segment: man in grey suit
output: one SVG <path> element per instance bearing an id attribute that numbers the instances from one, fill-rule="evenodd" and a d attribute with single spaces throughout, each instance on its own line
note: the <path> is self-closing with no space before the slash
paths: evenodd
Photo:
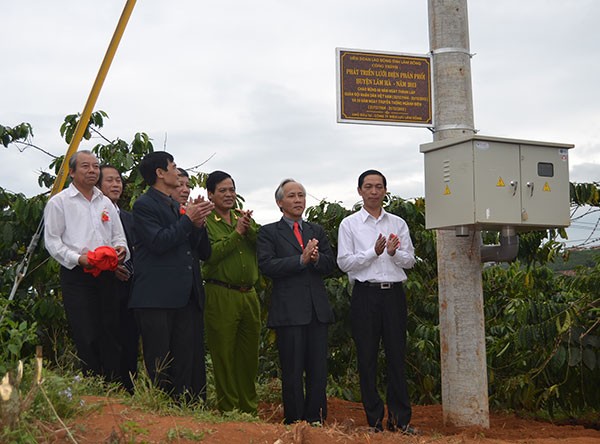
<path id="1" fill-rule="evenodd" d="M 150 153 L 144 157 L 139 166 L 143 179 L 151 187 L 134 202 L 133 211 L 136 240 L 134 260 L 134 282 L 130 305 L 134 310 L 142 340 L 145 365 L 151 379 L 159 386 L 176 397 L 184 395 L 190 399 L 206 399 L 206 375 L 205 371 L 203 319 L 204 293 L 200 272 L 199 261 L 207 259 L 211 251 L 208 236 L 204 225 L 205 219 L 213 209 L 213 204 L 200 198 L 188 204 L 184 215 L 180 211 L 180 204 L 171 197 L 180 185 L 179 173 L 171 155 L 164 151 Z"/>
<path id="2" fill-rule="evenodd" d="M 335 260 L 323 228 L 318 225 L 301 220 L 306 203 L 304 186 L 292 179 L 285 179 L 277 189 L 274 197 L 283 215 L 282 220 L 260 227 L 257 240 L 257 252 L 259 267 L 262 273 L 271 279 L 273 284 L 267 326 L 275 329 L 282 374 L 282 389 L 285 423 L 289 424 L 302 419 L 310 423 L 322 423 L 327 417 L 326 382 L 327 378 L 327 336 L 328 324 L 334 322 L 334 315 L 328 300 L 323 277 L 332 272 L 335 266 Z"/>

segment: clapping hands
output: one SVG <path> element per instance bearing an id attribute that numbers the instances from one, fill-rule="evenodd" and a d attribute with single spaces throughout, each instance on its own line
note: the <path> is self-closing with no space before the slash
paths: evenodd
<path id="1" fill-rule="evenodd" d="M 253 211 L 251 210 L 244 211 L 240 209 L 235 210 L 240 216 L 237 221 L 236 230 L 240 235 L 244 236 L 247 232 L 250 226 L 251 222 L 251 218 Z"/>
<path id="2" fill-rule="evenodd" d="M 319 257 L 318 245 L 319 241 L 314 238 L 309 240 L 307 244 L 302 253 L 301 260 L 303 264 L 307 264 L 310 262 L 316 263 L 318 261 Z"/>
<path id="3" fill-rule="evenodd" d="M 378 256 L 382 254 L 385 249 L 390 256 L 394 256 L 396 251 L 400 246 L 400 241 L 397 235 L 392 232 L 387 239 L 384 235 L 380 233 L 375 243 L 374 248 L 375 252 Z"/>
<path id="4" fill-rule="evenodd" d="M 203 196 L 200 196 L 195 199 L 189 201 L 186 207 L 186 211 L 185 213 L 196 227 L 203 227 L 208 216 L 214 208 L 214 204 L 207 200 L 205 200 Z"/>

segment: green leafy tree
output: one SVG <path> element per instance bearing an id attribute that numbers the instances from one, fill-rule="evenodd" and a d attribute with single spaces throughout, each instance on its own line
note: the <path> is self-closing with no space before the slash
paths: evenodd
<path id="1" fill-rule="evenodd" d="M 493 406 L 575 414 L 586 409 L 600 409 L 600 320 L 600 262 L 580 267 L 569 276 L 553 273 L 546 265 L 560 258 L 569 259 L 560 239 L 567 237 L 563 229 L 522 233 L 517 261 L 509 265 L 496 265 L 485 268 L 483 276 L 490 397 Z M 26 252 L 40 222 L 50 188 L 64 157 L 49 154 L 51 158 L 49 170 L 40 174 L 39 183 L 43 191 L 32 198 L 0 188 L 0 293 L 6 320 L 0 323 L 0 338 L 6 346 L 0 354 L 0 370 L 10 367 L 19 354 L 23 358 L 33 355 L 35 344 L 42 342 L 48 359 L 48 349 L 52 351 L 52 363 L 58 367 L 72 364 L 73 360 L 62 307 L 57 265 L 41 247 L 36 249 L 30 261 L 30 265 L 13 302 L 7 305 L 6 300 L 15 278 L 16 266 Z M 409 272 L 406 286 L 409 309 L 407 353 L 407 376 L 412 399 L 421 403 L 440 402 L 440 358 L 435 231 L 425 229 L 425 203 L 423 199 L 405 200 L 389 194 L 384 204 L 386 210 L 405 219 L 409 226 L 417 258 L 416 266 Z M 329 329 L 329 393 L 355 401 L 360 398 L 354 346 L 350 333 L 349 317 L 350 293 L 346 275 L 337 270 L 325 281 L 337 320 Z M 92 115 L 84 136 L 101 140 L 92 149 L 102 163 L 109 163 L 122 169 L 125 182 L 124 207 L 128 208 L 146 187 L 137 170 L 138 162 L 154 148 L 150 139 L 144 132 L 135 133 L 130 143 L 120 139 L 108 139 L 100 132 L 108 116 L 100 110 Z M 324 226 L 335 253 L 337 249 L 337 230 L 342 219 L 360 207 L 346 209 L 340 203 L 323 201 L 307 210 L 307 219 Z M 280 373 L 273 332 L 265 328 L 261 336 L 260 377 L 266 388 Z M 583 208 L 588 213 L 600 210 L 598 184 L 573 184 L 570 189 L 573 214 Z M 14 127 L 0 126 L 0 140 L 5 148 L 15 146 L 22 151 L 29 148 L 44 150 L 31 143 L 33 133 L 30 124 L 23 123 Z M 72 138 L 79 115 L 69 115 L 61 127 L 61 133 L 67 142 Z M 270 292 L 270 283 L 264 280 L 260 286 L 262 313 L 266 316 Z M 190 168 L 192 186 L 204 186 L 206 177 L 198 165 Z M 497 243 L 497 233 L 484 233 L 485 242 Z M 385 385 L 383 372 L 379 380 L 382 393 Z"/>
<path id="2" fill-rule="evenodd" d="M 40 244 L 30 257 L 28 273 L 20 284 L 13 301 L 2 308 L 6 321 L 1 328 L 0 335 L 6 336 L 9 328 L 16 342 L 14 328 L 7 326 L 6 322 L 37 326 L 37 341 L 32 341 L 30 336 L 26 337 L 21 346 L 20 352 L 25 356 L 33 355 L 35 342 L 44 345 L 46 357 L 52 357 L 57 365 L 71 365 L 73 360 L 73 346 L 68 338 L 66 321 L 62 307 L 57 263 L 50 259 L 40 238 Z M 41 172 L 38 180 L 39 186 L 45 190 L 30 199 L 19 193 L 11 193 L 0 186 L 0 219 L 2 223 L 0 231 L 0 291 L 5 300 L 11 292 L 16 276 L 17 265 L 28 249 L 32 238 L 40 233 L 39 228 L 43 215 L 43 210 L 49 196 L 49 190 L 65 157 L 48 154 L 51 158 L 48 171 Z M 95 134 L 102 142 L 95 145 L 92 149 L 102 163 L 109 163 L 121 169 L 124 173 L 125 187 L 123 206 L 128 209 L 130 204 L 144 189 L 143 181 L 136 167 L 145 154 L 154 150 L 151 141 L 145 133 L 135 133 L 132 142 L 127 143 L 120 139 L 109 140 L 100 133 L 107 115 L 103 111 L 93 112 L 84 136 L 88 140 Z M 34 132 L 29 124 L 22 123 L 12 128 L 0 125 L 0 139 L 5 147 L 14 145 L 22 151 L 31 147 L 46 152 L 30 142 Z M 61 135 L 70 143 L 78 121 L 79 115 L 68 115 L 61 127 Z"/>

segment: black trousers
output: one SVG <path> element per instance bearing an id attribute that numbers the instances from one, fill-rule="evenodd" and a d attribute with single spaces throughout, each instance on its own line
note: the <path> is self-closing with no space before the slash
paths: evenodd
<path id="1" fill-rule="evenodd" d="M 120 369 L 121 347 L 118 339 L 119 319 L 119 299 L 115 287 L 114 274 L 107 272 L 102 272 L 97 278 L 86 272 L 78 266 L 71 270 L 61 266 L 60 271 L 63 304 L 73 340 L 77 350 L 77 354 L 84 372 L 104 377 L 107 381 L 118 381 L 120 376 Z"/>
<path id="2" fill-rule="evenodd" d="M 327 417 L 326 385 L 327 381 L 327 337 L 328 325 L 318 321 L 315 313 L 313 313 L 312 321 L 309 325 L 276 327 L 276 337 L 280 360 L 282 375 L 282 394 L 284 410 L 284 423 L 289 424 L 297 421 L 304 420 L 310 423 L 318 422 L 322 423 Z"/>
<path id="3" fill-rule="evenodd" d="M 119 297 L 120 320 L 119 337 L 122 350 L 121 357 L 121 382 L 128 392 L 132 393 L 134 388 L 132 379 L 137 373 L 137 367 L 139 348 L 139 342 L 140 336 L 134 314 L 133 309 L 128 308 L 132 284 L 132 278 L 128 281 L 123 282 L 115 278 L 116 282 L 116 287 Z"/>
<path id="4" fill-rule="evenodd" d="M 196 302 L 191 300 L 185 307 L 175 309 L 153 308 L 134 309 L 135 316 L 142 339 L 142 346 L 145 366 L 149 376 L 158 386 L 175 397 L 185 395 L 191 400 L 201 399 L 206 401 L 206 378 L 204 340 L 204 327 L 203 314 Z"/>
<path id="5" fill-rule="evenodd" d="M 386 358 L 387 383 L 386 400 L 388 411 L 388 427 L 403 426 L 409 424 L 411 417 L 411 408 L 405 374 L 405 358 L 407 313 L 406 296 L 400 283 L 389 289 L 383 289 L 358 285 L 358 282 L 353 288 L 351 307 L 351 321 L 352 333 L 356 348 L 362 400 L 369 426 L 381 428 L 384 415 L 384 404 L 377 390 L 377 356 L 382 339 Z"/>

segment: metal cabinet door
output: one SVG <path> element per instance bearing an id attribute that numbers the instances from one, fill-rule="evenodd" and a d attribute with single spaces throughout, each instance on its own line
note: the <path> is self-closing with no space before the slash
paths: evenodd
<path id="1" fill-rule="evenodd" d="M 568 157 L 568 150 L 563 148 L 545 147 L 530 145 L 521 145 L 521 176 L 522 224 L 533 226 L 558 227 L 567 227 L 570 223 L 570 211 Z"/>
<path id="2" fill-rule="evenodd" d="M 491 224 L 512 225 L 520 223 L 521 218 L 520 167 L 519 144 L 501 143 L 490 141 L 481 141 L 475 140 L 473 144 L 475 184 L 476 218 L 476 223 Z"/>

